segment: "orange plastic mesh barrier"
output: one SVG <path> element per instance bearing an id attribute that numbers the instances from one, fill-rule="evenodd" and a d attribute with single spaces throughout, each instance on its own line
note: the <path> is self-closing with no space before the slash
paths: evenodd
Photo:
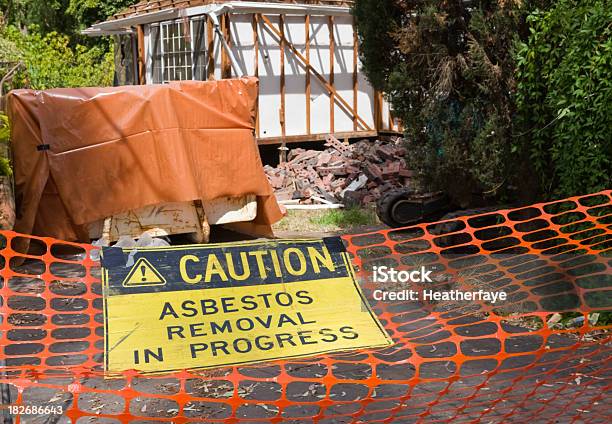
<path id="1" fill-rule="evenodd" d="M 459 218 L 447 221 L 344 237 L 368 299 L 396 344 L 385 348 L 205 371 L 186 371 L 156 376 L 127 372 L 112 379 L 104 379 L 101 370 L 103 351 L 102 303 L 99 264 L 91 258 L 93 246 L 4 232 L 0 234 L 2 263 L 0 293 L 0 379 L 3 405 L 62 407 L 63 415 L 13 415 L 13 422 L 225 422 L 306 422 L 329 423 L 367 422 L 402 423 L 425 422 L 551 422 L 610 423 L 611 352 L 610 323 L 612 306 L 612 191 L 605 192 L 552 203 Z M 424 265 L 436 270 L 431 289 L 496 289 L 509 293 L 505 303 L 434 301 L 375 301 L 374 290 L 410 287 L 384 287 L 371 281 L 372 267 L 384 265 L 401 269 Z M 19 237 L 29 238 L 38 255 L 15 251 Z M 7 409 L 2 409 L 5 422 L 12 422 Z"/>

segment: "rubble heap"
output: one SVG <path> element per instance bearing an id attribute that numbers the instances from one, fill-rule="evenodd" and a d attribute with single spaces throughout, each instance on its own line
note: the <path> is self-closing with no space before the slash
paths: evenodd
<path id="1" fill-rule="evenodd" d="M 299 198 L 301 204 L 320 203 L 366 204 L 377 201 L 381 195 L 391 189 L 409 186 L 414 173 L 407 168 L 404 158 L 406 151 L 402 144 L 402 138 L 391 141 L 375 141 L 363 140 L 353 144 L 342 143 L 333 136 L 328 136 L 325 143 L 326 149 L 322 151 L 297 148 L 289 151 L 286 162 L 279 164 L 276 168 L 266 165 L 264 169 L 279 201 L 286 202 Z"/>

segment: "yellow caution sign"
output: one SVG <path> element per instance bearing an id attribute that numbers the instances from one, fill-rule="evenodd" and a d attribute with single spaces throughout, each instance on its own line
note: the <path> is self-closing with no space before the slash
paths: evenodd
<path id="1" fill-rule="evenodd" d="M 144 286 L 161 285 L 166 284 L 166 280 L 162 276 L 145 258 L 140 258 L 134 265 L 124 280 L 122 284 L 125 287 Z"/>
<path id="2" fill-rule="evenodd" d="M 104 248 L 102 257 L 104 292 L 105 344 L 105 368 L 109 371 L 136 369 L 146 373 L 225 366 L 389 345 L 392 341 L 371 310 L 358 285 L 348 256 L 339 238 L 327 238 L 322 240 L 258 242 L 139 249 L 135 252 L 129 249 Z M 137 259 L 133 267 L 124 266 L 131 255 Z M 154 281 L 165 281 L 165 284 L 146 284 Z"/>

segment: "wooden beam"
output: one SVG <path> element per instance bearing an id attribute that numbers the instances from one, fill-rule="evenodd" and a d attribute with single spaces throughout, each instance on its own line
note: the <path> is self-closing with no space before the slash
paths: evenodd
<path id="1" fill-rule="evenodd" d="M 252 19 L 253 38 L 254 50 L 254 75 L 259 77 L 259 37 L 258 33 L 259 27 L 259 14 L 254 13 Z"/>
<path id="2" fill-rule="evenodd" d="M 286 112 L 285 108 L 286 104 L 286 95 L 285 72 L 285 45 L 286 41 L 285 34 L 284 15 L 280 14 L 279 17 L 279 27 L 281 36 L 279 44 L 280 50 L 280 88 L 281 104 L 280 115 L 281 133 L 284 138 L 286 135 Z"/>
<path id="3" fill-rule="evenodd" d="M 305 77 L 306 105 L 306 122 L 307 134 L 311 134 L 311 75 L 310 70 L 306 69 Z M 305 17 L 305 57 L 307 65 L 310 66 L 310 15 L 306 14 Z"/>
<path id="4" fill-rule="evenodd" d="M 375 129 L 377 130 L 381 130 L 382 128 L 382 93 L 375 89 L 374 94 L 374 115 Z"/>
<path id="5" fill-rule="evenodd" d="M 221 77 L 224 79 L 231 78 L 231 63 L 228 55 L 225 49 L 221 48 L 222 55 L 221 58 Z M 230 29 L 230 25 L 229 16 L 227 13 L 221 16 L 221 31 L 229 47 L 231 48 Z"/>
<path id="6" fill-rule="evenodd" d="M 380 118 L 380 123 L 379 130 L 383 130 L 383 119 L 384 113 L 383 108 L 384 110 L 383 95 L 383 94 L 380 90 L 378 93 L 378 98 Z"/>
<path id="7" fill-rule="evenodd" d="M 334 81 L 335 79 L 335 73 L 334 69 L 335 57 L 334 22 L 334 16 L 328 16 L 329 42 L 330 68 L 329 81 L 330 85 L 335 89 Z M 335 115 L 335 90 L 330 92 L 330 133 L 334 133 L 335 129 Z"/>
<path id="8" fill-rule="evenodd" d="M 263 146 L 266 145 L 275 145 L 295 143 L 324 141 L 329 134 L 325 133 L 323 134 L 298 135 L 292 136 L 280 137 L 258 138 L 258 144 Z M 367 131 L 363 131 L 345 132 L 335 133 L 334 136 L 339 139 L 349 139 L 378 137 L 378 132 L 374 130 L 369 130 Z"/>
<path id="9" fill-rule="evenodd" d="M 145 44 L 144 29 L 143 25 L 137 25 L 137 37 L 138 59 L 138 80 L 139 84 L 146 84 L 146 67 L 145 48 Z"/>
<path id="10" fill-rule="evenodd" d="M 259 15 L 254 12 L 252 20 L 253 33 L 254 53 L 255 54 L 254 61 L 254 75 L 259 78 L 259 38 L 258 34 L 259 28 Z M 256 122 L 255 133 L 257 137 L 259 137 L 260 129 L 259 106 L 259 95 L 258 100 L 256 104 Z"/>
<path id="11" fill-rule="evenodd" d="M 214 31 L 213 24 L 210 18 L 206 17 L 207 41 L 207 80 L 215 80 L 215 69 L 214 46 Z"/>
<path id="12" fill-rule="evenodd" d="M 357 119 L 360 125 L 367 130 L 372 130 L 369 126 L 362 118 L 355 114 L 354 110 L 352 108 L 344 98 L 342 98 L 323 76 L 306 61 L 304 57 L 293 44 L 289 42 L 285 39 L 285 44 L 294 54 L 304 67 L 312 73 L 316 78 L 330 93 L 334 91 L 335 98 L 348 113 L 352 116 L 357 116 Z M 282 35 L 279 30 L 275 27 L 265 15 L 260 15 L 265 26 L 275 35 L 280 38 Z"/>
<path id="13" fill-rule="evenodd" d="M 356 114 L 358 114 L 358 65 L 359 62 L 358 47 L 359 40 L 355 28 L 354 21 L 353 23 L 353 108 Z M 358 130 L 358 123 L 354 115 L 353 120 L 353 128 L 355 131 Z"/>

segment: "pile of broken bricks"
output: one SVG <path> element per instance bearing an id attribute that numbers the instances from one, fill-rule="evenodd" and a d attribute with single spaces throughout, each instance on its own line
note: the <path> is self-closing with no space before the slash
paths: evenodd
<path id="1" fill-rule="evenodd" d="M 324 151 L 297 148 L 290 150 L 287 155 L 287 161 L 273 167 L 266 165 L 264 169 L 279 202 L 288 205 L 294 204 L 309 205 L 321 204 L 330 207 L 345 205 L 364 205 L 375 202 L 386 192 L 395 188 L 410 186 L 414 173 L 406 167 L 405 158 L 406 151 L 401 138 L 390 141 L 378 141 L 363 140 L 352 144 L 344 143 L 332 136 L 327 136 Z"/>

